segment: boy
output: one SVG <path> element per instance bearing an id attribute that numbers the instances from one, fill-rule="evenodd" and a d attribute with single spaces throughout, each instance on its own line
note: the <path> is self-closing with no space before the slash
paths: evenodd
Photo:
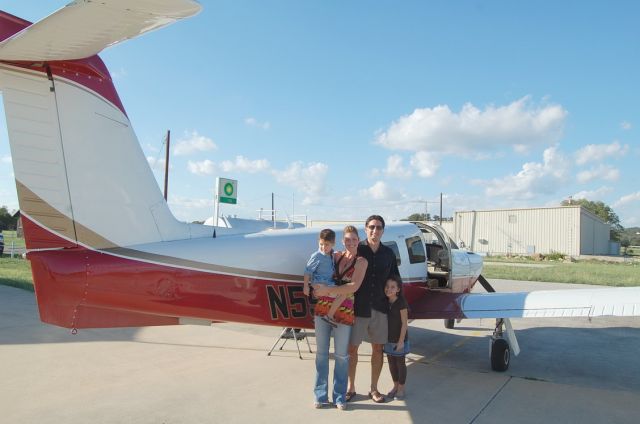
<path id="1" fill-rule="evenodd" d="M 307 297 L 310 293 L 310 288 L 309 284 L 321 284 L 329 286 L 335 286 L 334 276 L 335 272 L 335 267 L 333 257 L 333 248 L 335 244 L 335 232 L 330 229 L 324 229 L 320 232 L 318 242 L 320 248 L 312 254 L 305 268 L 304 277 L 304 285 L 303 292 Z M 326 316 L 321 318 L 328 322 L 332 327 L 336 327 L 337 323 L 334 319 L 334 315 L 347 296 L 341 295 L 335 298 Z"/>

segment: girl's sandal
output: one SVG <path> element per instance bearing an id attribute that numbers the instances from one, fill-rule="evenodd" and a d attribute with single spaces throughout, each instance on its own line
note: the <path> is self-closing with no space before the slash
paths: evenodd
<path id="1" fill-rule="evenodd" d="M 347 392 L 345 398 L 347 402 L 348 402 L 355 398 L 356 394 L 355 390 L 354 392 Z"/>
<path id="2" fill-rule="evenodd" d="M 371 399 L 376 403 L 384 403 L 385 401 L 385 397 L 376 390 L 374 391 L 370 391 L 368 395 L 370 399 Z"/>

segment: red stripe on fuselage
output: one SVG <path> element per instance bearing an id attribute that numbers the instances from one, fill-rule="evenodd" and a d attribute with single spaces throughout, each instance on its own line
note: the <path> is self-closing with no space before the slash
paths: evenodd
<path id="1" fill-rule="evenodd" d="M 189 317 L 210 320 L 305 328 L 312 328 L 311 310 L 308 300 L 302 295 L 302 283 L 277 282 L 249 277 L 216 274 L 208 272 L 178 268 L 123 258 L 79 247 L 72 249 L 30 252 L 28 256 L 31 261 L 41 319 L 46 322 L 69 328 L 105 327 L 122 326 L 117 320 L 107 314 L 102 318 L 92 315 L 96 310 L 140 314 L 165 318 Z M 161 325 L 157 324 L 131 324 L 136 325 Z"/>
<path id="2" fill-rule="evenodd" d="M 313 328 L 312 309 L 308 300 L 302 293 L 302 284 L 261 279 L 247 276 L 217 274 L 208 272 L 174 267 L 114 256 L 103 252 L 78 247 L 71 249 L 30 252 L 28 256 L 31 261 L 38 303 L 42 321 L 68 328 L 88 328 L 177 324 L 179 316 L 214 321 L 225 321 L 299 328 Z M 404 286 L 405 295 L 410 305 L 410 318 L 434 319 L 463 317 L 458 302 L 463 293 L 453 293 L 447 290 L 428 290 L 422 284 L 409 283 Z"/>

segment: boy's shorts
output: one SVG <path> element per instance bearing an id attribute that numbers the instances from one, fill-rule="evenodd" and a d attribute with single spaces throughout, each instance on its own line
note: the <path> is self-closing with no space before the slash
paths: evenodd
<path id="1" fill-rule="evenodd" d="M 352 328 L 349 344 L 352 345 L 360 345 L 363 341 L 367 341 L 373 344 L 384 344 L 388 342 L 388 326 L 387 315 L 372 308 L 371 313 L 371 317 L 362 317 L 356 316 L 354 324 Z"/>

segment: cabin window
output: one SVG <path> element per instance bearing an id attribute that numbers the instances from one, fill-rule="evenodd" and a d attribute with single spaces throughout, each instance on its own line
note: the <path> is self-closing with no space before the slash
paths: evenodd
<path id="1" fill-rule="evenodd" d="M 397 245 L 397 243 L 392 241 L 393 242 L 383 242 L 384 245 L 392 249 L 395 255 L 398 268 L 401 264 L 401 259 L 399 249 Z"/>
<path id="2" fill-rule="evenodd" d="M 426 261 L 426 257 L 425 249 L 421 237 L 417 236 L 406 239 L 406 243 L 408 251 L 409 257 L 409 261 L 411 264 L 418 263 L 422 263 Z"/>

